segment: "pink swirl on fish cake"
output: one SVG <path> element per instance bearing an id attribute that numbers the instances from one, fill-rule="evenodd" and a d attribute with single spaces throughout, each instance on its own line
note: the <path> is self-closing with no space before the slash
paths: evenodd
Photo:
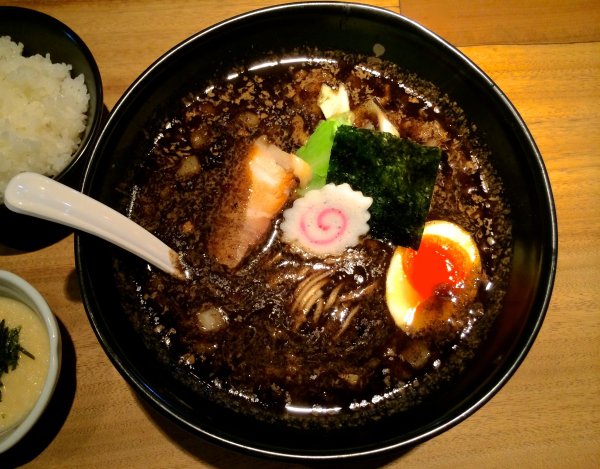
<path id="1" fill-rule="evenodd" d="M 316 220 L 311 219 L 314 214 L 310 211 L 305 212 L 302 216 L 300 222 L 300 227 L 303 234 L 313 243 L 322 245 L 331 243 L 340 237 L 346 230 L 348 223 L 348 218 L 345 212 L 338 208 L 334 207 L 326 207 L 317 214 Z M 323 234 L 328 234 L 328 237 L 320 236 Z"/>

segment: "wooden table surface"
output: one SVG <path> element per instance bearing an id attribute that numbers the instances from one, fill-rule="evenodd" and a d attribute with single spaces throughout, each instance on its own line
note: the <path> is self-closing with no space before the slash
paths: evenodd
<path id="1" fill-rule="evenodd" d="M 600 309 L 597 304 L 600 279 L 600 4 L 597 0 L 552 1 L 536 0 L 452 0 L 378 0 L 371 3 L 403 14 L 442 35 L 478 64 L 505 92 L 526 121 L 542 153 L 552 183 L 559 221 L 559 263 L 553 297 L 543 327 L 530 353 L 509 383 L 481 409 L 456 427 L 400 456 L 359 463 L 356 467 L 600 467 Z M 30 467 L 267 467 L 289 467 L 285 463 L 257 459 L 215 446 L 185 432 L 148 407 L 124 381 L 106 357 L 89 324 L 80 298 L 74 264 L 72 235 L 35 252 L 20 252 L 0 245 L 0 267 L 22 276 L 43 293 L 62 325 L 65 354 L 60 385 L 42 429 L 0 458 L 0 467 L 23 465 Z M 143 70 L 170 47 L 207 26 L 231 16 L 274 3 L 258 0 L 136 1 L 58 0 L 50 2 L 38 1 L 6 2 L 43 11 L 65 22 L 81 36 L 96 57 L 103 78 L 106 107 L 112 108 L 125 89 Z"/>

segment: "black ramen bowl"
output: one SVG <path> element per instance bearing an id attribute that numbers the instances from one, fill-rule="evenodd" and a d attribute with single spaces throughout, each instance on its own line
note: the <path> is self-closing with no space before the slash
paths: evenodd
<path id="1" fill-rule="evenodd" d="M 135 144 L 154 117 L 204 79 L 261 59 L 268 52 L 305 46 L 370 55 L 384 51 L 382 57 L 432 82 L 458 104 L 479 130 L 492 155 L 492 163 L 505 185 L 505 192 L 512 209 L 513 237 L 511 272 L 505 302 L 485 342 L 466 370 L 442 394 L 413 410 L 362 424 L 358 427 L 318 431 L 296 429 L 277 422 L 264 422 L 233 412 L 191 392 L 172 377 L 149 353 L 125 316 L 111 262 L 118 249 L 83 233 L 76 236 L 76 262 L 87 314 L 102 346 L 123 377 L 151 404 L 186 429 L 213 442 L 256 455 L 289 459 L 322 460 L 371 456 L 408 448 L 451 428 L 479 409 L 508 381 L 527 354 L 541 326 L 550 300 L 557 259 L 557 231 L 552 193 L 542 159 L 521 117 L 494 83 L 467 58 L 442 39 L 409 19 L 382 9 L 354 4 L 330 3 L 308 3 L 277 6 L 238 16 L 194 35 L 162 56 L 134 82 L 117 104 L 95 146 L 83 183 L 83 192 L 110 205 L 117 206 L 119 184 L 135 162 Z"/>
<path id="2" fill-rule="evenodd" d="M 58 20 L 44 13 L 22 7 L 0 7 L 0 36 L 9 36 L 13 42 L 21 42 L 24 46 L 23 55 L 27 57 L 38 54 L 44 56 L 49 53 L 52 62 L 70 64 L 72 78 L 82 74 L 90 97 L 86 126 L 78 148 L 68 164 L 54 179 L 79 190 L 84 172 L 91 152 L 91 148 L 101 128 L 103 113 L 103 91 L 100 73 L 94 57 L 85 43 L 72 29 Z M 19 249 L 28 250 L 40 247 L 63 236 L 71 230 L 53 223 L 14 213 L 7 209 L 5 205 L 0 203 L 0 220 L 3 226 L 7 226 L 11 229 L 3 229 L 0 234 L 0 243 Z"/>

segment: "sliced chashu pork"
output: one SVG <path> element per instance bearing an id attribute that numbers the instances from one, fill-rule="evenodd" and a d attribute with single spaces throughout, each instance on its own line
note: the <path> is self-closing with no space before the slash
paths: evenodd
<path id="1" fill-rule="evenodd" d="M 219 210 L 213 221 L 208 247 L 209 253 L 221 264 L 233 269 L 237 267 L 254 247 L 263 242 L 275 218 L 282 210 L 296 188 L 305 186 L 311 180 L 311 168 L 305 161 L 295 155 L 285 152 L 278 147 L 268 142 L 265 137 L 259 137 L 250 147 L 233 184 L 221 203 Z"/>

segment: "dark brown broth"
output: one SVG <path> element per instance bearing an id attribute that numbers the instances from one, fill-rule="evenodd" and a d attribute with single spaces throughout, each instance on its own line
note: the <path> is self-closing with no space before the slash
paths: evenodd
<path id="1" fill-rule="evenodd" d="M 190 387 L 237 410 L 269 418 L 285 418 L 297 425 L 314 419 L 323 425 L 359 422 L 366 417 L 410 408 L 458 372 L 476 350 L 500 306 L 509 257 L 510 227 L 499 180 L 495 177 L 484 149 L 478 144 L 461 111 L 432 86 L 379 60 L 324 53 L 311 59 L 246 70 L 185 96 L 145 144 L 149 148 L 132 181 L 131 217 L 183 254 L 193 273 L 193 280 L 183 283 L 131 261 L 116 260 L 116 269 L 130 317 L 150 348 Z M 412 339 L 395 326 L 385 304 L 385 274 L 393 248 L 389 242 L 367 236 L 362 243 L 336 259 L 309 259 L 289 249 L 279 239 L 279 218 L 266 242 L 254 251 L 238 270 L 231 272 L 216 263 L 206 252 L 211 223 L 230 179 L 250 142 L 262 134 L 288 152 L 296 151 L 322 118 L 317 102 L 321 82 L 334 86 L 344 83 L 350 92 L 352 109 L 376 96 L 403 136 L 421 143 L 439 146 L 445 151 L 428 218 L 456 221 L 474 236 L 482 257 L 484 272 L 478 297 L 464 312 Z M 326 311 L 318 318 L 289 313 L 295 290 L 305 277 L 324 271 L 331 272 L 322 289 L 326 297 L 341 282 L 340 293 L 350 299 L 339 308 Z M 211 308 L 223 314 L 223 327 L 216 331 L 202 331 L 196 314 Z M 195 174 L 181 174 L 182 160 L 194 156 L 202 169 Z M 368 113 L 357 113 L 358 125 L 371 126 Z"/>

